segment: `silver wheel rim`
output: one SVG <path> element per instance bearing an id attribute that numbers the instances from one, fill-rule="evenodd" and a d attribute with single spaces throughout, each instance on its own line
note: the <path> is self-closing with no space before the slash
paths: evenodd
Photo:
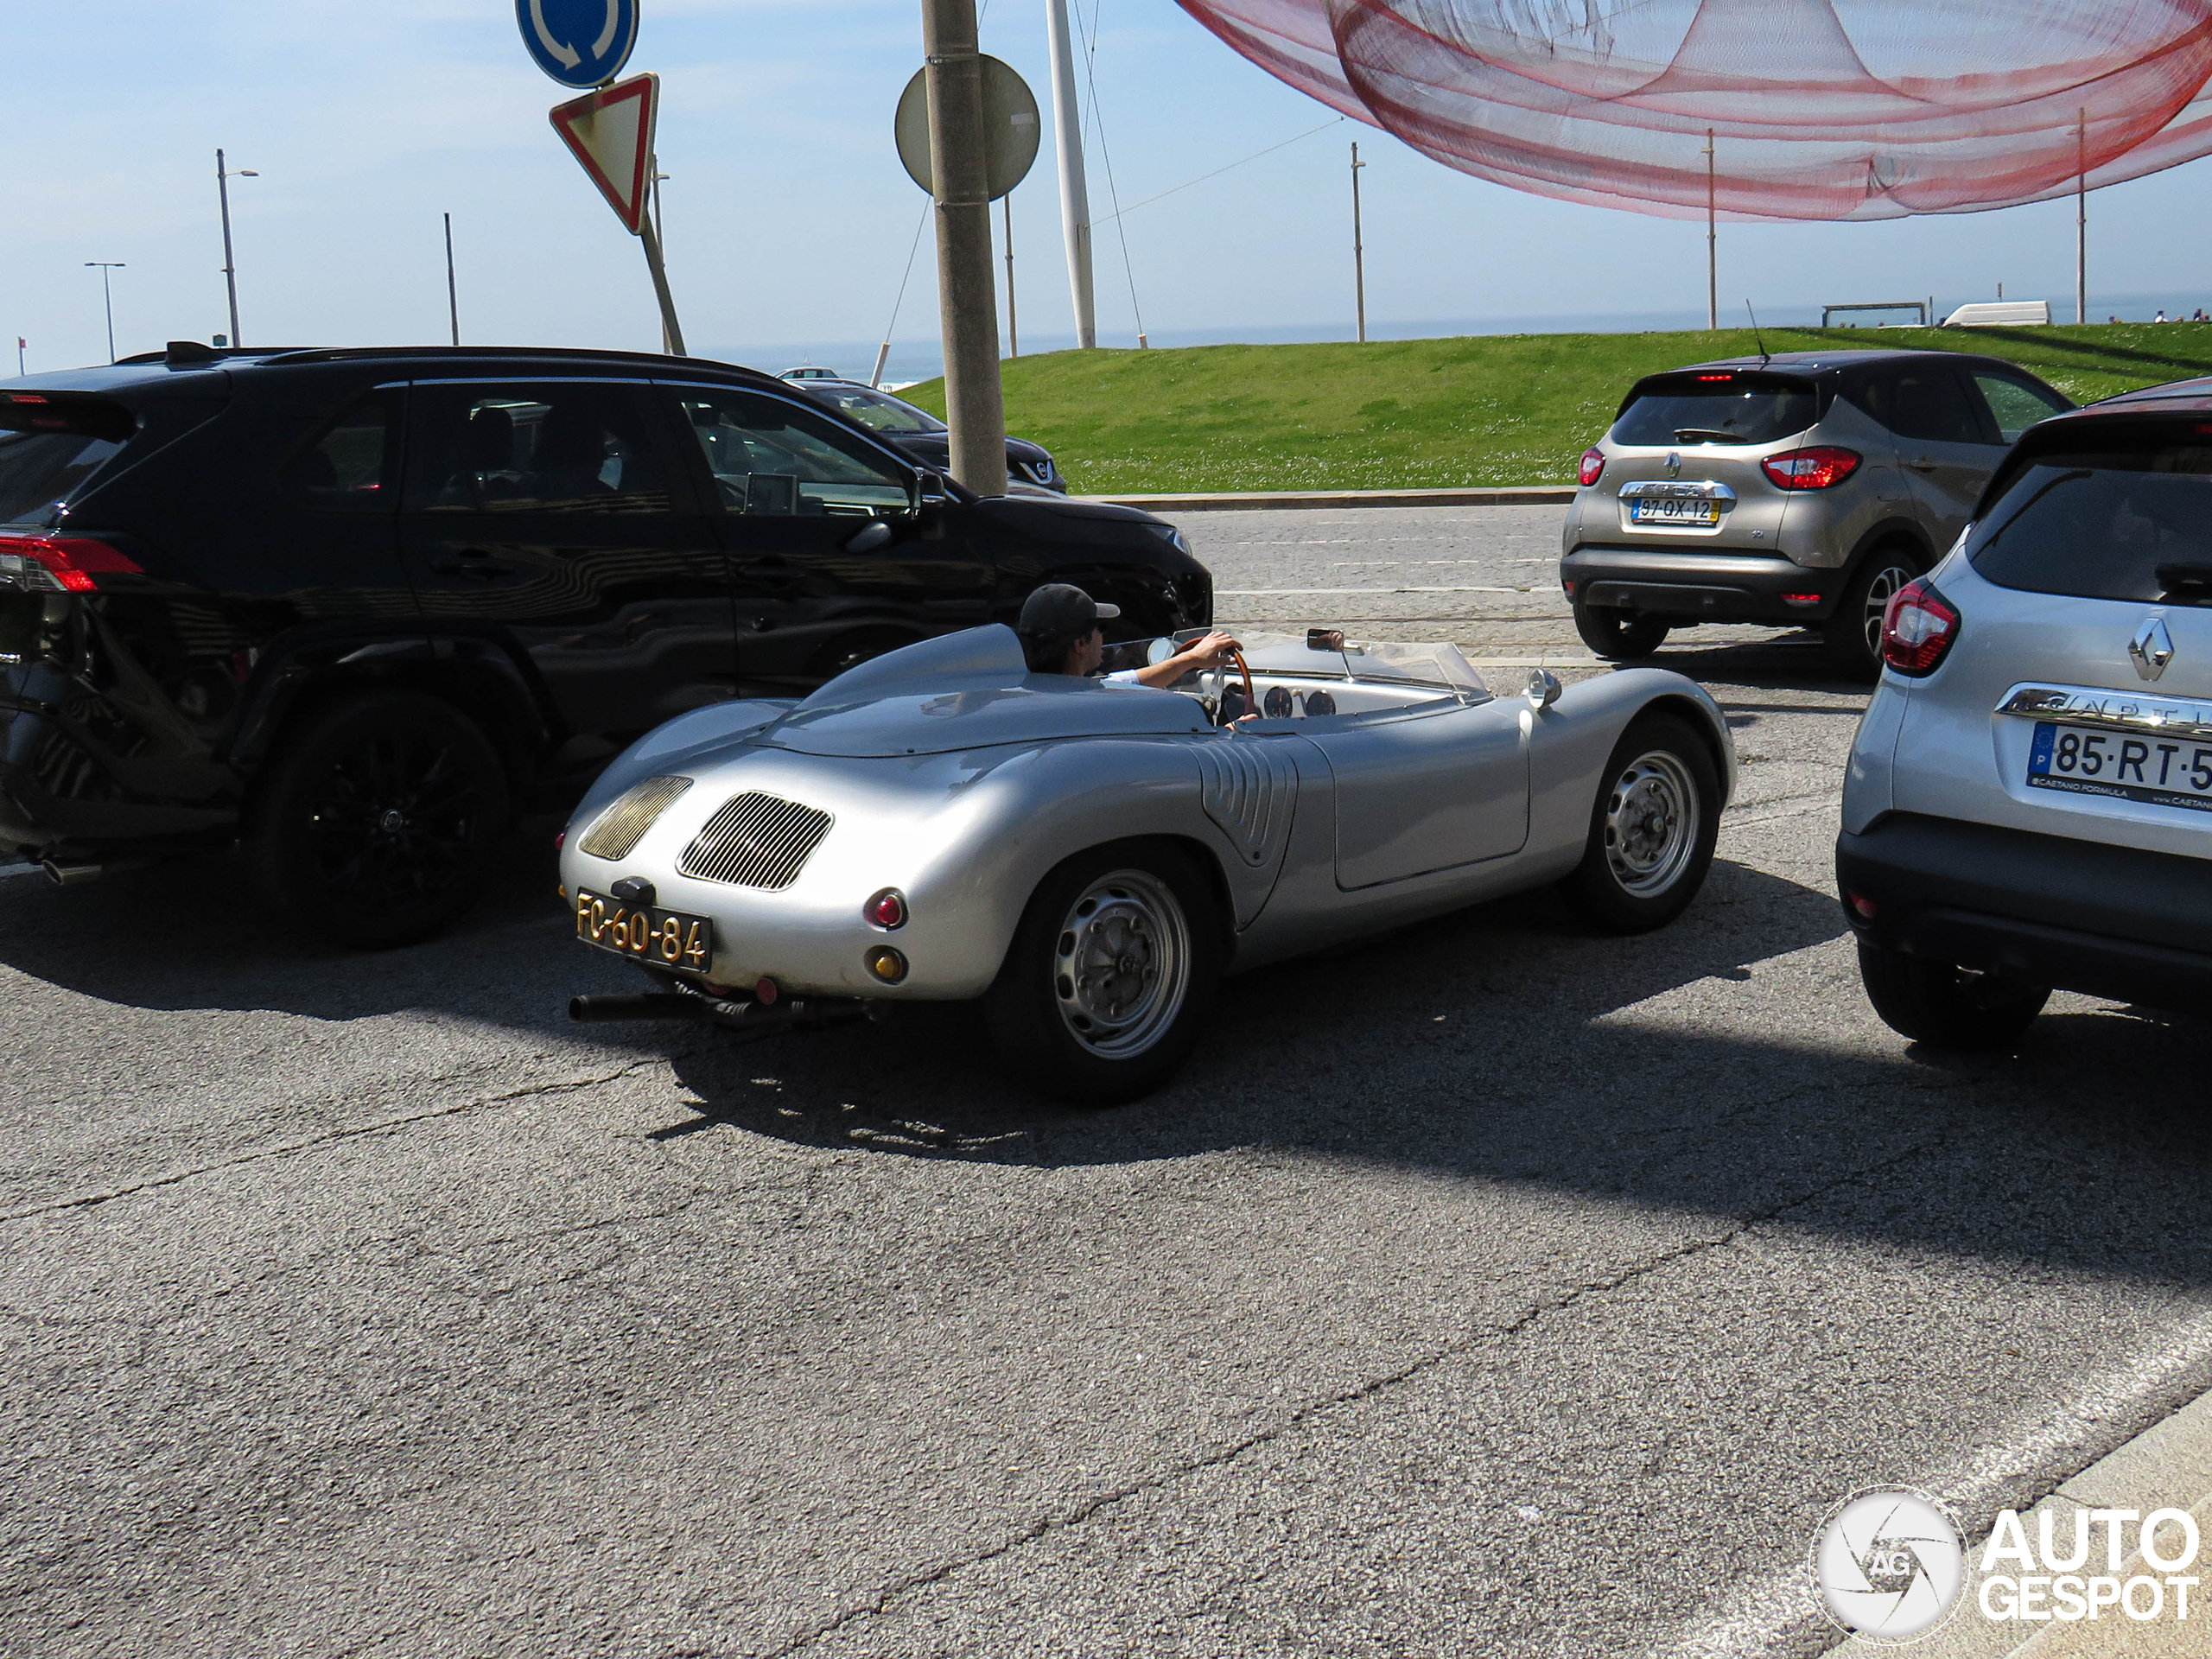
<path id="1" fill-rule="evenodd" d="M 1878 661 L 1880 656 L 1882 631 L 1889 603 L 1897 592 L 1914 579 L 1911 573 L 1901 566 L 1890 565 L 1877 571 L 1868 588 L 1864 621 L 1868 650 Z"/>
<path id="2" fill-rule="evenodd" d="M 1191 964 L 1190 935 L 1184 912 L 1170 887 L 1145 870 L 1126 869 L 1110 873 L 1092 882 L 1070 908 L 1055 941 L 1052 972 L 1055 1000 L 1063 1025 L 1080 1046 L 1103 1058 L 1128 1059 L 1148 1051 L 1166 1034 L 1185 1001 Z"/>
<path id="3" fill-rule="evenodd" d="M 1610 872 L 1624 892 L 1636 898 L 1655 897 L 1672 887 L 1691 860 L 1700 829 L 1700 810 L 1695 785 L 1687 767 L 1674 753 L 1652 751 L 1636 759 L 1618 775 L 1608 795 L 1602 824 Z"/>

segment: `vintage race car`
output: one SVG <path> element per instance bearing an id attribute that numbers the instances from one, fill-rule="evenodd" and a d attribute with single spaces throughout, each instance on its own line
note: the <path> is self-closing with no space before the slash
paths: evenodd
<path id="1" fill-rule="evenodd" d="M 661 982 L 658 993 L 575 999 L 575 1019 L 701 1019 L 762 1033 L 868 1016 L 897 1001 L 981 999 L 1001 1060 L 1046 1094 L 1099 1104 L 1131 1098 L 1160 1084 L 1190 1049 L 1222 975 L 1555 880 L 1602 926 L 1637 932 L 1671 920 L 1702 886 L 1736 766 L 1722 712 L 1694 681 L 1654 668 L 1618 671 L 1567 688 L 1539 670 L 1522 695 L 1494 696 L 1453 646 L 1347 644 L 1337 632 L 1246 641 L 1236 662 L 1164 689 L 1027 672 L 1015 633 L 994 625 L 915 645 L 859 665 L 800 702 L 747 700 L 708 706 L 659 727 L 608 767 L 564 832 L 561 876 L 580 940 L 631 957 Z"/>

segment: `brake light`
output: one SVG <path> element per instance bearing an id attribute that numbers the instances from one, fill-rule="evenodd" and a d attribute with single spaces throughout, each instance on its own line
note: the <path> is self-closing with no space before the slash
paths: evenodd
<path id="1" fill-rule="evenodd" d="M 31 537 L 0 535 L 0 576 L 12 576 L 21 586 L 78 592 L 97 591 L 99 575 L 142 572 L 140 566 L 108 543 L 84 536 Z"/>
<path id="2" fill-rule="evenodd" d="M 1729 374 L 1702 374 L 1695 378 L 1700 383 L 1726 383 L 1732 380 L 1733 376 Z"/>
<path id="3" fill-rule="evenodd" d="M 1961 624 L 1961 615 L 1925 576 L 1908 583 L 1891 598 L 1885 615 L 1881 639 L 1881 656 L 1886 666 L 1908 677 L 1924 677 L 1937 668 L 1957 638 Z"/>
<path id="4" fill-rule="evenodd" d="M 1578 475 L 1580 484 L 1586 487 L 1596 484 L 1602 476 L 1607 460 L 1600 449 L 1593 447 L 1586 450 L 1580 459 Z"/>
<path id="5" fill-rule="evenodd" d="M 1791 490 L 1819 490 L 1841 484 L 1856 472 L 1863 459 L 1859 453 L 1839 447 L 1820 446 L 1788 452 L 1764 459 L 1761 467 L 1769 480 L 1781 488 Z"/>
<path id="6" fill-rule="evenodd" d="M 907 911 L 904 896 L 896 889 L 887 887 L 872 897 L 864 907 L 864 918 L 870 925 L 887 931 L 895 930 L 904 925 L 907 918 Z"/>

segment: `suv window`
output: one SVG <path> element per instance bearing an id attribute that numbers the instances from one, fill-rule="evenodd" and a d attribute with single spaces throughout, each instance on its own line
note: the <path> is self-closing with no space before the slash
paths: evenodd
<path id="1" fill-rule="evenodd" d="M 2009 475 L 1970 538 L 1967 551 L 1978 573 L 2000 586 L 2038 593 L 2108 600 L 2155 601 L 2166 591 L 2159 568 L 2182 564 L 2212 573 L 2212 429 L 2202 423 L 2113 424 L 2082 430 L 2065 451 L 2037 454 Z"/>
<path id="2" fill-rule="evenodd" d="M 1811 385 L 1726 373 L 1672 376 L 1639 386 L 1613 426 L 1611 440 L 1624 445 L 1665 446 L 1703 442 L 1758 445 L 1778 441 L 1810 429 L 1818 418 L 1818 396 Z"/>
<path id="3" fill-rule="evenodd" d="M 679 396 L 685 424 L 698 442 L 725 508 L 748 515 L 874 514 L 904 511 L 911 504 L 908 479 L 835 423 L 775 398 L 744 392 L 685 389 Z"/>
<path id="4" fill-rule="evenodd" d="M 418 385 L 414 391 L 410 505 L 429 512 L 643 513 L 671 510 L 666 451 L 655 429 L 655 414 L 639 388 L 618 384 L 522 384 L 508 387 Z"/>
<path id="5" fill-rule="evenodd" d="M 393 498 L 387 470 L 391 454 L 392 398 L 381 393 L 344 413 L 284 467 L 284 482 L 310 506 L 323 511 L 377 511 L 390 506 Z"/>
<path id="6" fill-rule="evenodd" d="M 1926 442 L 1986 444 L 1993 442 L 1958 373 L 1949 365 L 1932 365 L 1893 371 L 1872 378 L 1856 401 L 1897 436 Z"/>
<path id="7" fill-rule="evenodd" d="M 2055 392 L 2021 379 L 1986 370 L 1971 371 L 1971 378 L 1985 401 L 2003 442 L 2014 443 L 2028 428 L 2055 413 L 2062 412 L 2074 406 Z"/>
<path id="8" fill-rule="evenodd" d="M 24 392 L 0 393 L 0 524 L 30 522 L 42 518 L 122 449 L 136 425 L 130 410 L 107 400 L 73 395 Z"/>

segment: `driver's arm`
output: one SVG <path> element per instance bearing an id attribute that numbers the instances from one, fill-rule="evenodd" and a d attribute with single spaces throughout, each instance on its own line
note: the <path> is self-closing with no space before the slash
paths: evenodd
<path id="1" fill-rule="evenodd" d="M 1188 673 L 1217 666 L 1230 651 L 1241 649 L 1239 641 L 1227 632 L 1215 631 L 1185 646 L 1181 652 L 1159 663 L 1148 664 L 1134 671 L 1137 683 L 1160 689 L 1169 688 Z"/>

